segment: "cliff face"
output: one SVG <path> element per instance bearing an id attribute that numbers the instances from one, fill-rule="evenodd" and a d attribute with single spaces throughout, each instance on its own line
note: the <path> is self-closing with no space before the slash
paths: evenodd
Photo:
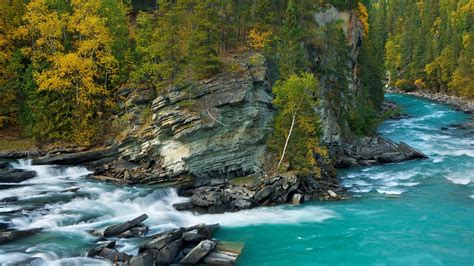
<path id="1" fill-rule="evenodd" d="M 226 71 L 208 80 L 203 81 L 196 85 L 184 88 L 176 88 L 172 89 L 153 100 L 151 109 L 152 113 L 152 126 L 148 130 L 149 134 L 139 134 L 120 150 L 120 157 L 131 162 L 151 161 L 153 165 L 147 172 L 151 178 L 190 175 L 203 182 L 212 178 L 229 178 L 261 173 L 265 156 L 266 138 L 272 129 L 273 108 L 271 86 L 268 80 L 265 60 L 258 54 L 250 56 L 246 54 L 233 59 L 237 69 Z"/>
<path id="2" fill-rule="evenodd" d="M 171 180 L 184 176 L 192 176 L 196 184 L 208 184 L 211 180 L 264 174 L 267 136 L 272 132 L 274 109 L 272 104 L 273 98 L 267 65 L 262 55 L 248 53 L 235 56 L 232 60 L 233 69 L 226 70 L 214 77 L 189 87 L 173 88 L 154 99 L 151 105 L 152 120 L 149 126 L 130 134 L 120 151 L 120 158 L 129 163 L 136 163 L 138 170 L 130 171 L 131 176 L 146 176 L 145 181 L 162 180 Z M 335 7 L 314 15 L 315 23 L 322 27 L 330 23 L 341 21 L 347 43 L 341 45 L 348 49 L 350 58 L 345 58 L 344 69 L 348 83 L 345 94 L 340 96 L 347 98 L 339 105 L 348 104 L 347 100 L 358 91 L 356 71 L 357 65 L 357 57 L 362 38 L 361 26 L 356 16 L 347 12 L 339 12 Z M 322 141 L 329 145 L 340 146 L 343 142 L 343 130 L 348 127 L 338 117 L 334 108 L 334 103 L 327 101 L 325 96 L 333 89 L 330 84 L 321 82 L 320 107 L 317 111 L 321 116 Z M 322 58 L 336 56 L 332 46 L 315 51 L 315 57 Z"/>
<path id="3" fill-rule="evenodd" d="M 337 57 L 340 56 L 333 46 L 324 45 L 317 53 L 321 64 L 330 60 L 336 60 L 340 65 L 340 71 L 345 73 L 347 80 L 347 87 L 337 97 L 337 105 L 334 101 L 330 101 L 326 95 L 330 94 L 333 89 L 331 82 L 325 82 L 325 80 L 331 79 L 330 74 L 320 76 L 321 84 L 321 92 L 319 113 L 321 118 L 322 141 L 328 145 L 333 146 L 339 146 L 343 144 L 344 140 L 344 136 L 348 129 L 348 125 L 340 116 L 341 108 L 346 108 L 354 104 L 355 97 L 360 88 L 359 79 L 357 75 L 358 59 L 360 48 L 362 44 L 363 33 L 362 26 L 357 16 L 352 12 L 342 12 L 333 7 L 328 9 L 314 14 L 315 21 L 319 27 L 324 27 L 331 23 L 341 22 L 342 30 L 345 36 L 348 53 L 348 57 L 341 63 Z M 331 38 L 331 36 L 326 37 Z"/>

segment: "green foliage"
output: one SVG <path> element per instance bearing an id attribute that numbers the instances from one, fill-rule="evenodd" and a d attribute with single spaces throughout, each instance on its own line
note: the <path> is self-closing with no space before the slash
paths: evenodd
<path id="1" fill-rule="evenodd" d="M 474 57 L 472 50 L 472 41 L 474 29 L 474 5 L 471 0 L 452 1 L 448 0 L 417 1 L 401 0 L 390 1 L 382 0 L 374 4 L 371 14 L 377 18 L 374 22 L 374 27 L 381 29 L 376 32 L 378 43 L 384 43 L 385 55 L 385 67 L 390 76 L 391 85 L 399 87 L 405 90 L 422 89 L 427 89 L 437 92 L 443 92 L 468 98 L 472 98 L 474 94 L 473 89 L 472 68 Z M 376 52 L 381 51 L 380 45 L 374 47 Z M 387 19 L 379 19 L 383 17 Z"/>
<path id="2" fill-rule="evenodd" d="M 278 81 L 273 88 L 275 96 L 274 104 L 278 109 L 278 113 L 275 118 L 275 130 L 273 135 L 270 139 L 270 145 L 271 149 L 281 156 L 288 136 L 291 132 L 286 152 L 288 161 L 290 162 L 291 168 L 301 170 L 309 170 L 315 166 L 314 154 L 319 144 L 319 118 L 315 112 L 317 104 L 317 96 L 319 92 L 318 86 L 318 82 L 312 74 L 306 73 L 299 75 L 293 74 L 289 76 L 287 80 Z"/>
<path id="3" fill-rule="evenodd" d="M 302 72 L 306 66 L 306 59 L 303 47 L 304 43 L 303 42 L 304 33 L 300 25 L 300 15 L 295 0 L 290 0 L 288 3 L 284 20 L 277 48 L 277 58 L 281 77 L 285 78 L 292 74 L 297 74 Z"/>
<path id="4" fill-rule="evenodd" d="M 348 113 L 347 120 L 352 133 L 361 136 L 368 136 L 373 135 L 376 131 L 376 129 L 379 124 L 381 120 L 378 115 L 370 100 L 366 96 L 362 96 L 357 99 L 356 104 Z"/>

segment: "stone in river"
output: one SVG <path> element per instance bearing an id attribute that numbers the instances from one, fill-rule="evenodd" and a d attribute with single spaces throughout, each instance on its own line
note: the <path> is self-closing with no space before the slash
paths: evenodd
<path id="1" fill-rule="evenodd" d="M 3 183 L 19 183 L 27 180 L 32 178 L 36 176 L 36 172 L 32 171 L 25 171 L 14 169 L 10 169 L 6 170 L 0 170 L 0 182 Z"/>
<path id="2" fill-rule="evenodd" d="M 186 255 L 180 262 L 182 264 L 194 264 L 198 263 L 201 259 L 214 249 L 216 245 L 213 241 L 209 240 L 203 240 Z"/>
<path id="3" fill-rule="evenodd" d="M 0 233 L 0 243 L 4 243 L 9 242 L 22 238 L 26 237 L 31 236 L 38 233 L 42 231 L 42 229 L 40 228 L 33 228 L 35 229 L 23 230 L 18 231 L 16 230 L 12 230 L 1 232 Z"/>
<path id="4" fill-rule="evenodd" d="M 152 253 L 150 252 L 145 252 L 143 253 L 138 255 L 132 258 L 127 262 L 123 265 L 128 266 L 145 266 L 154 265 L 154 258 Z"/>
<path id="5" fill-rule="evenodd" d="M 124 232 L 135 226 L 139 224 L 148 218 L 147 214 L 142 214 L 142 215 L 134 219 L 121 224 L 113 225 L 110 226 L 105 229 L 104 233 L 104 237 L 112 237 Z"/>

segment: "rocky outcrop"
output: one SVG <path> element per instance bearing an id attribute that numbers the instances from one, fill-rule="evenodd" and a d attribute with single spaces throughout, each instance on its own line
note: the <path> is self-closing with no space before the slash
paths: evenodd
<path id="1" fill-rule="evenodd" d="M 268 81 L 265 59 L 259 54 L 249 54 L 233 58 L 239 68 L 234 71 L 227 71 L 212 78 L 186 87 L 172 87 L 153 101 L 151 109 L 152 115 L 151 125 L 143 127 L 141 134 L 137 134 L 127 139 L 129 144 L 119 148 L 120 159 L 140 166 L 128 171 L 131 178 L 138 176 L 147 182 L 162 179 L 171 179 L 186 175 L 193 176 L 198 183 L 205 183 L 212 178 L 229 178 L 254 174 L 261 174 L 265 158 L 266 138 L 272 129 L 273 108 L 271 87 Z"/>
<path id="2" fill-rule="evenodd" d="M 237 211 L 259 206 L 270 206 L 288 203 L 292 203 L 293 195 L 297 194 L 301 196 L 299 201 L 307 201 L 313 199 L 341 199 L 344 191 L 335 178 L 318 178 L 308 175 L 298 175 L 294 172 L 281 173 L 271 177 L 256 179 L 252 182 L 245 184 L 234 184 L 226 183 L 206 186 L 182 192 L 183 195 L 190 196 L 190 202 L 180 203 L 173 205 L 179 210 L 188 210 L 203 213 L 221 213 L 229 211 Z"/>
<path id="3" fill-rule="evenodd" d="M 403 142 L 398 144 L 379 136 L 377 137 L 367 137 L 354 141 L 350 144 L 346 145 L 343 150 L 343 153 L 338 156 L 335 166 L 339 168 L 344 168 L 358 166 L 367 166 L 375 164 L 396 163 L 408 160 L 429 158 L 425 154 L 410 146 Z"/>

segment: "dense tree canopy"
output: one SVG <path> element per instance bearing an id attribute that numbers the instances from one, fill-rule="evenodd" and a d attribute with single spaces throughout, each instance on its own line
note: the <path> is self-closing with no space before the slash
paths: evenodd
<path id="1" fill-rule="evenodd" d="M 375 18 L 373 25 L 377 30 L 376 35 L 376 53 L 380 54 L 382 44 L 384 44 L 385 66 L 389 74 L 390 84 L 406 90 L 423 89 L 454 94 L 468 98 L 474 98 L 474 53 L 472 40 L 474 35 L 474 2 L 470 0 L 424 0 L 420 1 L 402 0 L 379 0 L 374 3 L 373 14 Z"/>
<path id="2" fill-rule="evenodd" d="M 355 101 L 345 99 L 348 89 L 348 79 L 351 75 L 360 76 L 363 93 L 358 96 L 372 112 L 376 110 L 382 99 L 381 83 L 383 68 L 379 55 L 371 50 L 382 51 L 387 46 L 401 47 L 402 43 L 415 43 L 412 39 L 401 36 L 397 43 L 384 28 L 388 22 L 378 10 L 392 11 L 387 3 L 372 5 L 367 1 L 345 0 L 286 0 L 282 1 L 258 0 L 175 0 L 124 1 L 106 0 L 0 0 L 0 127 L 20 126 L 25 134 L 43 142 L 60 140 L 91 145 L 104 129 L 105 121 L 116 108 L 114 96 L 120 86 L 153 88 L 159 93 L 171 86 L 189 85 L 198 80 L 208 78 L 225 68 L 226 56 L 256 49 L 267 58 L 275 74 L 273 79 L 284 82 L 291 77 L 303 78 L 302 73 L 310 73 L 325 90 L 320 90 L 341 122 L 344 118 L 354 124 L 366 119 L 358 115 L 348 116 L 364 109 L 346 107 Z M 348 54 L 347 38 L 341 24 L 336 22 L 321 26 L 314 22 L 314 13 L 327 9 L 332 5 L 357 17 L 363 27 L 364 39 L 360 57 L 361 68 L 351 69 L 351 59 Z M 459 88 L 471 82 L 465 75 L 471 71 L 469 57 L 473 54 L 470 34 L 461 34 L 462 43 L 445 51 L 437 62 L 454 53 L 460 57 L 456 64 L 427 66 L 431 73 L 452 73 L 446 83 Z M 460 6 L 460 24 L 466 25 L 468 17 Z M 399 63 L 407 58 L 390 51 Z"/>

